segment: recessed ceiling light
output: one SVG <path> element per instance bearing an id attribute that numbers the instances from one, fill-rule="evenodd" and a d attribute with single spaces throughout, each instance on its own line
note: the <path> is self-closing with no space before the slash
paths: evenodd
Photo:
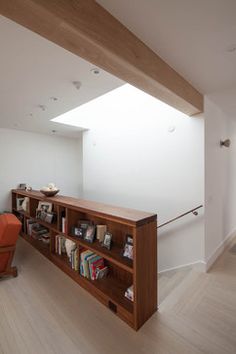
<path id="1" fill-rule="evenodd" d="M 50 100 L 54 101 L 58 101 L 58 98 L 53 96 L 49 98 L 51 99 Z"/>
<path id="2" fill-rule="evenodd" d="M 79 90 L 81 86 L 82 85 L 80 81 L 74 81 L 72 82 L 76 89 Z"/>
<path id="3" fill-rule="evenodd" d="M 48 108 L 44 105 L 39 105 L 39 107 L 42 111 L 46 111 L 46 108 Z"/>
<path id="4" fill-rule="evenodd" d="M 95 75 L 99 75 L 100 74 L 100 70 L 98 68 L 94 68 L 90 70 L 91 73 Z"/>
<path id="5" fill-rule="evenodd" d="M 55 130 L 50 131 L 54 134 L 58 131 Z"/>
<path id="6" fill-rule="evenodd" d="M 231 53 L 236 51 L 236 44 L 235 44 L 228 46 L 228 47 L 226 51 L 230 53 Z"/>

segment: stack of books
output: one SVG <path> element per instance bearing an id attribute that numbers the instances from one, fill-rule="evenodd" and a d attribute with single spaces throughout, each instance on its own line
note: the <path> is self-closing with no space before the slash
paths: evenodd
<path id="1" fill-rule="evenodd" d="M 132 284 L 126 291 L 125 293 L 125 297 L 129 299 L 130 301 L 134 301 L 134 297 L 133 286 Z"/>
<path id="2" fill-rule="evenodd" d="M 49 230 L 35 221 L 34 219 L 27 219 L 26 224 L 26 231 L 28 235 L 35 239 L 40 240 L 47 244 L 51 243 L 50 242 L 50 239 Z"/>
<path id="3" fill-rule="evenodd" d="M 80 274 L 85 277 L 92 280 L 100 279 L 106 276 L 108 272 L 108 267 L 104 265 L 104 258 L 95 254 L 95 253 L 89 250 L 83 250 L 85 251 L 81 252 L 80 259 Z"/>

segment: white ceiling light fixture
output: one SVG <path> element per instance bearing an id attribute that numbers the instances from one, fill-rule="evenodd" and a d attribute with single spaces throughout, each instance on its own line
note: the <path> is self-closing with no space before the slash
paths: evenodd
<path id="1" fill-rule="evenodd" d="M 76 89 L 79 90 L 80 89 L 82 84 L 81 83 L 80 81 L 74 81 L 72 82 Z"/>
<path id="2" fill-rule="evenodd" d="M 227 52 L 232 53 L 236 51 L 236 44 L 233 44 L 229 46 L 228 47 L 226 50 Z"/>
<path id="3" fill-rule="evenodd" d="M 43 111 L 47 111 L 46 110 L 47 107 L 45 105 L 41 105 L 41 103 L 38 107 Z"/>
<path id="4" fill-rule="evenodd" d="M 99 75 L 100 73 L 100 69 L 96 68 L 94 68 L 89 71 L 94 75 Z"/>

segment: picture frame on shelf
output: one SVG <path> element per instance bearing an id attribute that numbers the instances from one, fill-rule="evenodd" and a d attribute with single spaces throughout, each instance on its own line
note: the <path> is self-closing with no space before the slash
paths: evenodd
<path id="1" fill-rule="evenodd" d="M 87 220 L 79 220 L 77 224 L 79 229 L 80 227 L 83 231 L 83 237 L 85 240 L 86 232 L 87 234 L 87 229 L 89 225 L 93 225 L 91 221 Z"/>
<path id="2" fill-rule="evenodd" d="M 47 213 L 48 211 L 49 213 L 52 212 L 52 203 L 41 201 L 39 201 L 38 205 L 38 209 L 40 209 L 45 212 Z"/>
<path id="3" fill-rule="evenodd" d="M 24 197 L 22 198 L 16 198 L 16 207 L 17 211 L 24 211 L 23 206 L 23 205 L 25 198 Z"/>
<path id="4" fill-rule="evenodd" d="M 48 213 L 41 209 L 36 209 L 36 218 L 41 220 L 44 221 L 45 221 L 47 214 Z"/>
<path id="5" fill-rule="evenodd" d="M 55 219 L 55 214 L 51 212 L 50 212 L 46 213 L 46 215 L 44 221 L 50 224 L 52 224 Z"/>
<path id="6" fill-rule="evenodd" d="M 86 240 L 88 242 L 93 243 L 95 238 L 95 225 L 91 225 L 93 224 L 89 225 L 88 224 L 84 238 L 84 240 Z"/>
<path id="7" fill-rule="evenodd" d="M 133 260 L 133 239 L 132 235 L 127 234 L 126 237 L 126 239 L 123 252 L 123 257 L 127 258 L 131 260 Z"/>
<path id="8" fill-rule="evenodd" d="M 84 237 L 84 233 L 85 235 L 84 229 L 81 227 L 72 227 L 72 235 L 81 239 L 85 238 Z"/>
<path id="9" fill-rule="evenodd" d="M 112 243 L 112 234 L 108 232 L 106 232 L 104 236 L 104 240 L 103 241 L 102 246 L 108 249 L 109 250 L 111 249 Z"/>

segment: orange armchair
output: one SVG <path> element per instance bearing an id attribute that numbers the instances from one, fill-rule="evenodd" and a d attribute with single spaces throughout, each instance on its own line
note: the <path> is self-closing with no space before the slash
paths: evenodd
<path id="1" fill-rule="evenodd" d="M 7 275 L 13 275 L 15 278 L 17 275 L 17 268 L 11 266 L 12 261 L 14 255 L 16 242 L 21 228 L 21 224 L 17 217 L 12 214 L 4 214 L 0 216 L 0 277 Z"/>

